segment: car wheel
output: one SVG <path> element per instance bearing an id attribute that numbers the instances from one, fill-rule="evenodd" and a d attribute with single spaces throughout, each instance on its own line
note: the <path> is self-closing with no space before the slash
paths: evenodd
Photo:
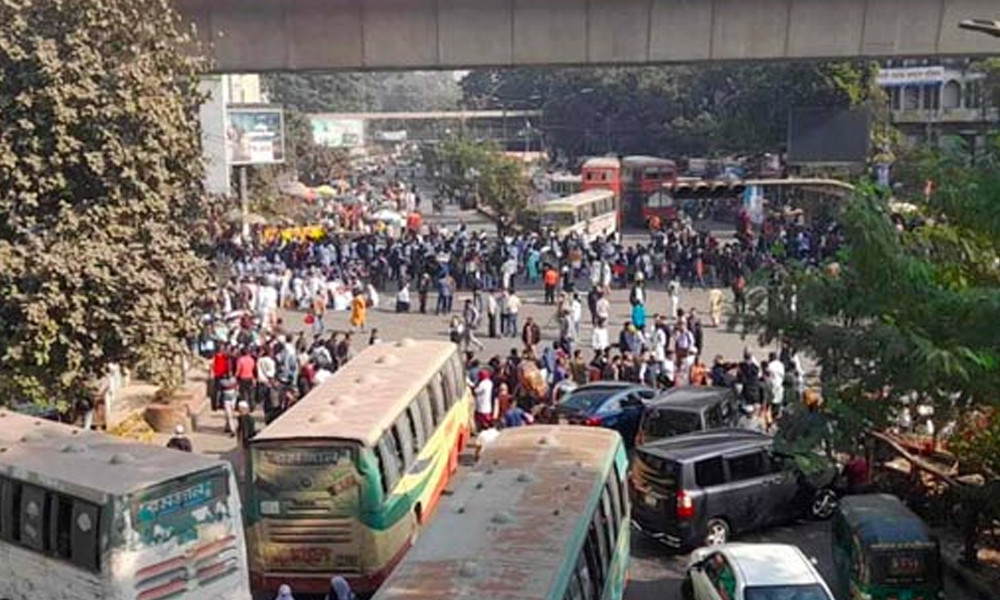
<path id="1" fill-rule="evenodd" d="M 729 525 L 722 519 L 714 518 L 709 520 L 706 527 L 705 546 L 711 546 L 723 544 L 727 542 L 729 537 L 730 531 Z"/>
<path id="2" fill-rule="evenodd" d="M 830 489 L 823 489 L 816 492 L 813 498 L 810 508 L 810 515 L 813 519 L 820 520 L 825 520 L 830 518 L 836 510 L 838 506 L 838 499 L 836 493 Z"/>
<path id="3" fill-rule="evenodd" d="M 681 595 L 684 600 L 695 600 L 694 598 L 693 583 L 689 574 L 682 582 L 681 589 Z"/>

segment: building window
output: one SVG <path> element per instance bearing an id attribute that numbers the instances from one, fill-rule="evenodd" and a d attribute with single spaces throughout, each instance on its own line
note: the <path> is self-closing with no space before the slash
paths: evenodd
<path id="1" fill-rule="evenodd" d="M 903 110 L 918 110 L 920 107 L 920 96 L 921 88 L 913 86 L 903 88 Z"/>
<path id="2" fill-rule="evenodd" d="M 923 91 L 923 108 L 926 110 L 936 110 L 940 108 L 940 86 L 934 85 L 930 85 L 928 86 L 924 86 Z"/>
<path id="3" fill-rule="evenodd" d="M 950 80 L 943 87 L 941 95 L 941 106 L 945 109 L 957 109 L 961 107 L 961 86 L 956 80 Z"/>

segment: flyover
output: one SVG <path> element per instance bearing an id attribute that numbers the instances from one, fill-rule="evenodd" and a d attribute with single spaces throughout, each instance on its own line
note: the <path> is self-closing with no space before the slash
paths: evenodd
<path id="1" fill-rule="evenodd" d="M 680 62 L 819 58 L 957 56 L 997 54 L 1000 49 L 995 38 L 958 28 L 962 20 L 1000 18 L 998 0 L 173 0 L 182 17 L 193 23 L 216 72 L 295 70 L 453 69 L 494 66 L 637 64 Z"/>

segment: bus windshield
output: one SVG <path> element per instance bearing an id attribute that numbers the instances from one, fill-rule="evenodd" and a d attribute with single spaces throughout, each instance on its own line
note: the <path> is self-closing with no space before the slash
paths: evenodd
<path id="1" fill-rule="evenodd" d="M 322 446 L 295 447 L 291 446 L 252 446 L 253 483 L 260 503 L 256 508 L 262 516 L 307 517 L 357 516 L 359 498 L 358 489 L 361 479 L 356 467 L 357 445 L 346 442 L 331 442 Z"/>
<path id="2" fill-rule="evenodd" d="M 156 546 L 173 540 L 182 543 L 198 540 L 198 526 L 204 525 L 231 518 L 226 507 L 229 494 L 228 475 L 224 470 L 190 476 L 145 490 L 133 499 L 132 508 L 134 527 L 142 543 L 147 546 Z"/>

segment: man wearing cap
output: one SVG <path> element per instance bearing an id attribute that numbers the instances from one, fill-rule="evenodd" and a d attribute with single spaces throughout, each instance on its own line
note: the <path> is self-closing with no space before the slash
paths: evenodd
<path id="1" fill-rule="evenodd" d="M 175 428 L 173 437 L 167 442 L 166 447 L 177 450 L 187 452 L 193 452 L 193 445 L 189 438 L 185 434 L 185 427 L 179 423 Z"/>

